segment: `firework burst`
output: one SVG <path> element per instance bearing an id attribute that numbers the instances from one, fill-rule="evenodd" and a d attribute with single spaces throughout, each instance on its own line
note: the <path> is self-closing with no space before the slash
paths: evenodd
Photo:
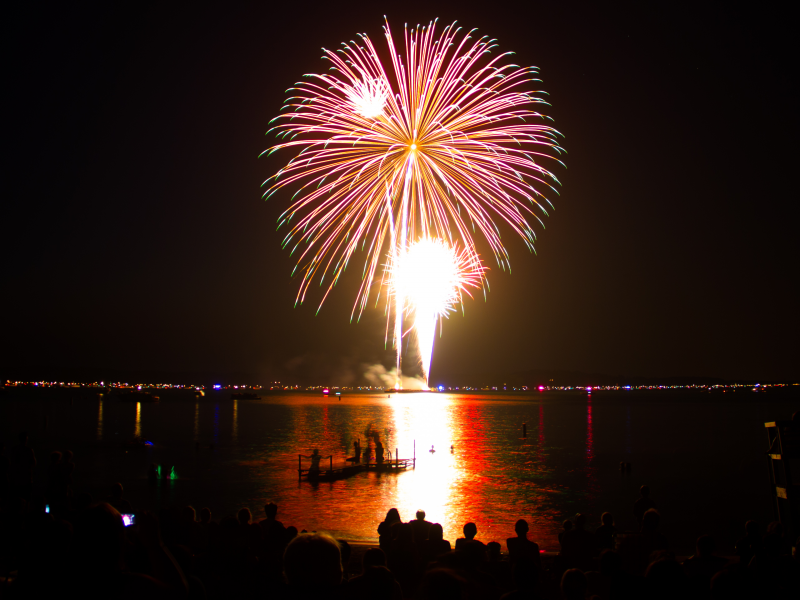
<path id="1" fill-rule="evenodd" d="M 555 191 L 556 176 L 540 164 L 563 150 L 557 143 L 558 133 L 535 108 L 545 103 L 533 88 L 538 70 L 508 63 L 510 53 L 496 53 L 496 41 L 450 25 L 438 33 L 434 21 L 426 27 L 403 31 L 404 54 L 399 52 L 387 22 L 384 31 L 389 50 L 386 64 L 366 34 L 335 52 L 324 50 L 324 58 L 332 64 L 327 74 L 310 74 L 292 90 L 273 128 L 281 140 L 267 152 L 285 149 L 299 150 L 295 157 L 266 183 L 265 198 L 284 188 L 296 189 L 291 205 L 278 222 L 289 229 L 283 243 L 297 257 L 302 279 L 296 300 L 302 303 L 315 279 L 325 289 L 320 306 L 359 249 L 365 253 L 362 282 L 352 312 L 358 317 L 366 307 L 382 258 L 388 254 L 391 265 L 410 252 L 409 240 L 438 240 L 451 249 L 460 241 L 467 265 L 481 265 L 475 246 L 476 232 L 486 240 L 501 268 L 508 266 L 508 254 L 501 240 L 498 224 L 503 222 L 532 249 L 536 236 L 528 221 L 546 213 L 544 189 Z M 395 317 L 394 342 L 398 350 L 398 370 L 406 297 L 397 293 L 389 306 Z M 479 286 L 484 282 L 485 269 L 476 270 Z"/>

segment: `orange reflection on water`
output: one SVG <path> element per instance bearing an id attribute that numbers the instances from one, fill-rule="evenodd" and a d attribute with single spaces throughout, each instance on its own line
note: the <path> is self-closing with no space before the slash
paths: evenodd
<path id="1" fill-rule="evenodd" d="M 400 458 L 412 457 L 416 443 L 417 468 L 412 472 L 399 475 L 403 478 L 402 485 L 397 486 L 396 506 L 405 520 L 410 520 L 418 509 L 425 510 L 427 520 L 445 525 L 454 519 L 454 508 L 453 495 L 460 472 L 454 456 L 449 449 L 454 442 L 451 403 L 451 399 L 447 395 L 415 394 L 396 394 L 392 399 L 394 434 L 393 438 Z"/>
<path id="2" fill-rule="evenodd" d="M 135 429 L 134 435 L 137 437 L 141 437 L 141 403 L 137 401 L 136 406 Z"/>
<path id="3" fill-rule="evenodd" d="M 232 436 L 232 440 L 235 444 L 238 440 L 238 400 L 234 398 L 233 403 L 233 415 Z"/>
<path id="4" fill-rule="evenodd" d="M 103 431 L 103 401 L 102 396 L 99 401 L 98 415 L 97 432 L 97 437 L 98 441 L 102 441 Z"/>

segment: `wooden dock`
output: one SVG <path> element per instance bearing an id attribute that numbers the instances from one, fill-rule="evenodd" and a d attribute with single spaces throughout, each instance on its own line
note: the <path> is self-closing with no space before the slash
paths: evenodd
<path id="1" fill-rule="evenodd" d="M 321 467 L 316 473 L 312 473 L 310 469 L 302 467 L 302 455 L 299 455 L 298 464 L 298 476 L 299 480 L 305 479 L 311 481 L 332 481 L 347 478 L 362 472 L 398 472 L 407 470 L 410 468 L 415 468 L 415 458 L 411 458 L 387 460 L 379 462 L 355 462 L 334 466 L 332 460 L 332 456 L 324 457 L 329 459 L 329 468 L 325 469 Z"/>

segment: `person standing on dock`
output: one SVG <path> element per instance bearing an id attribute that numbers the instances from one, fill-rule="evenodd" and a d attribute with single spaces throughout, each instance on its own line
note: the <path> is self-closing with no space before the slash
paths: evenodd
<path id="1" fill-rule="evenodd" d="M 381 463 L 384 459 L 384 449 L 379 437 L 376 436 L 375 455 L 376 453 L 376 462 Z"/>
<path id="2" fill-rule="evenodd" d="M 309 458 L 311 460 L 311 464 L 308 475 L 313 477 L 314 476 L 319 475 L 320 470 L 320 466 L 321 456 L 318 449 L 314 449 L 311 456 L 300 455 L 305 458 Z"/>

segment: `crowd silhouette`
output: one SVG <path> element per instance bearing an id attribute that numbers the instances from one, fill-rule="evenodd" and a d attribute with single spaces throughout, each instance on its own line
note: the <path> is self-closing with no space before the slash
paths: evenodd
<path id="1" fill-rule="evenodd" d="M 408 523 L 394 507 L 376 527 L 378 545 L 360 545 L 355 553 L 350 544 L 322 532 L 305 532 L 278 520 L 279 506 L 269 501 L 260 520 L 247 507 L 216 521 L 210 509 L 178 506 L 152 513 L 138 510 L 125 498 L 122 484 L 110 482 L 107 498 L 97 502 L 86 493 L 73 490 L 74 463 L 71 452 L 53 452 L 47 464 L 47 487 L 37 492 L 32 484 L 37 461 L 24 433 L 9 452 L 0 444 L 0 600 L 7 598 L 159 598 L 214 599 L 325 598 L 361 600 L 552 599 L 580 600 L 800 598 L 800 564 L 794 552 L 798 542 L 776 521 L 763 528 L 755 521 L 745 521 L 735 556 L 718 557 L 713 537 L 699 532 L 693 557 L 676 557 L 669 532 L 661 531 L 661 515 L 647 486 L 642 486 L 639 499 L 631 502 L 638 531 L 619 531 L 611 514 L 603 513 L 595 528 L 584 513 L 565 521 L 559 536 L 560 551 L 544 553 L 531 538 L 528 521 L 519 518 L 504 545 L 495 540 L 481 540 L 476 523 L 468 522 L 453 547 L 444 537 L 442 524 L 429 522 L 423 509 Z"/>

